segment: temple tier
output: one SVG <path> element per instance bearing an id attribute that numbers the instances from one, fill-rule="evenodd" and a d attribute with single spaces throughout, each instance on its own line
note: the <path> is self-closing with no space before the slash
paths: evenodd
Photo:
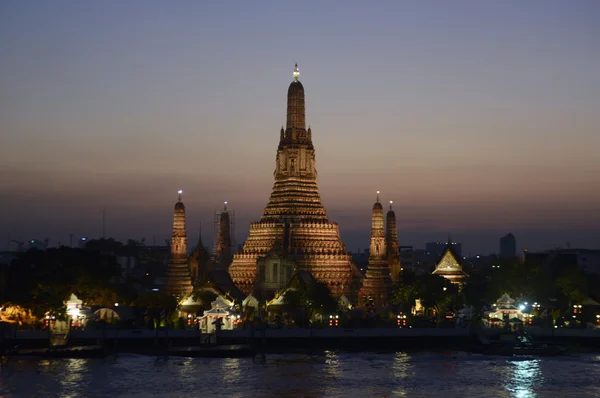
<path id="1" fill-rule="evenodd" d="M 248 237 L 240 253 L 235 253 L 229 272 L 235 284 L 245 293 L 265 297 L 285 287 L 293 274 L 299 271 L 309 271 L 317 281 L 326 284 L 333 296 L 337 298 L 343 295 L 355 299 L 363 277 L 352 261 L 340 237 L 338 225 L 330 221 L 322 204 L 316 180 L 315 154 L 310 127 L 306 130 L 304 88 L 298 80 L 299 71 L 296 65 L 294 80 L 289 86 L 287 100 L 287 121 L 285 130 L 281 128 L 274 175 L 275 181 L 271 195 L 260 221 L 251 223 Z"/>

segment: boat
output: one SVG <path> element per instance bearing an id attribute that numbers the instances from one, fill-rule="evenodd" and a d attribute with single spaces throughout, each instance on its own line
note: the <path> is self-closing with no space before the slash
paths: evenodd
<path id="1" fill-rule="evenodd" d="M 502 356 L 556 356 L 568 354 L 570 348 L 549 345 L 545 344 L 539 344 L 525 345 L 517 344 L 495 343 L 490 343 L 477 346 L 471 352 L 487 355 Z"/>
<path id="2" fill-rule="evenodd" d="M 488 355 L 507 356 L 554 356 L 565 355 L 569 353 L 570 349 L 569 347 L 545 344 L 536 342 L 528 335 L 523 332 L 518 333 L 513 333 L 501 336 L 500 341 L 485 341 L 474 347 L 471 352 Z"/>
<path id="3" fill-rule="evenodd" d="M 248 345 L 220 345 L 216 346 L 194 346 L 174 347 L 170 348 L 166 354 L 170 356 L 191 357 L 216 358 L 252 358 L 256 356 L 257 350 Z"/>
<path id="4" fill-rule="evenodd" d="M 4 356 L 11 357 L 25 357 L 48 358 L 105 358 L 108 354 L 107 350 L 100 346 L 79 346 L 81 347 L 55 348 L 31 349 L 15 349 L 3 353 Z"/>

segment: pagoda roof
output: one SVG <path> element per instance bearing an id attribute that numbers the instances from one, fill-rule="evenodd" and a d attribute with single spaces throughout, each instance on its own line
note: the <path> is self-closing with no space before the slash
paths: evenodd
<path id="1" fill-rule="evenodd" d="M 449 275 L 464 276 L 467 274 L 462 270 L 462 265 L 460 259 L 449 244 L 437 265 L 435 271 L 434 269 L 433 274 L 444 276 L 445 275 Z"/>
<path id="2" fill-rule="evenodd" d="M 283 305 L 284 303 L 283 299 L 287 291 L 292 290 L 296 290 L 300 288 L 304 289 L 311 283 L 315 282 L 316 280 L 310 271 L 305 270 L 301 270 L 296 272 L 291 278 L 288 282 L 285 288 L 278 292 L 272 300 L 267 303 L 267 306 L 276 305 Z"/>
<path id="3" fill-rule="evenodd" d="M 230 275 L 227 271 L 223 270 L 213 270 L 208 273 L 206 281 L 204 284 L 206 286 L 210 286 L 224 296 L 228 298 L 232 299 L 232 301 L 237 301 L 241 302 L 245 299 L 245 295 L 236 287 Z"/>

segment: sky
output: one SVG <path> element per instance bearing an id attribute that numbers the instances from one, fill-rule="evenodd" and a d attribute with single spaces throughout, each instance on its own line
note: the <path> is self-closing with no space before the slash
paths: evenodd
<path id="1" fill-rule="evenodd" d="M 422 248 L 425 242 L 452 238 L 463 243 L 464 254 L 498 252 L 498 239 L 510 231 L 516 235 L 518 249 L 543 250 L 557 246 L 600 248 L 600 3 L 594 0 L 468 1 L 232 1 L 226 2 L 109 0 L 100 2 L 4 0 L 0 4 L 0 230 L 7 241 L 50 238 L 51 244 L 68 243 L 69 235 L 100 237 L 104 208 L 106 234 L 122 240 L 132 238 L 163 243 L 171 234 L 173 208 L 179 188 L 184 190 L 189 240 L 196 241 L 201 225 L 205 245 L 212 243 L 214 213 L 226 199 L 236 215 L 235 237 L 240 244 L 247 236 L 249 222 L 259 220 L 272 188 L 279 129 L 285 123 L 287 90 L 296 61 L 305 90 L 307 122 L 312 127 L 321 197 L 331 220 L 339 223 L 341 235 L 349 250 L 368 247 L 371 210 L 378 189 L 383 201 L 394 200 L 401 244 Z"/>

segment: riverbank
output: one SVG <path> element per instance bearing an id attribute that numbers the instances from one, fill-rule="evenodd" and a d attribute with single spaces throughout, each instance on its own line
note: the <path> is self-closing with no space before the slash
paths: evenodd
<path id="1" fill-rule="evenodd" d="M 80 346 L 101 345 L 118 352 L 138 352 L 162 350 L 168 347 L 230 345 L 241 345 L 252 346 L 266 352 L 280 352 L 301 351 L 317 349 L 339 349 L 347 351 L 386 350 L 410 350 L 435 349 L 466 350 L 483 340 L 497 341 L 506 331 L 502 329 L 481 329 L 475 334 L 468 329 L 460 328 L 419 329 L 415 328 L 357 329 L 330 328 L 322 329 L 269 329 L 253 328 L 221 331 L 216 335 L 206 335 L 197 330 L 168 330 L 112 329 L 108 328 L 100 330 L 72 331 L 65 338 L 64 345 L 70 347 Z M 531 328 L 526 331 L 537 342 L 569 345 L 583 350 L 600 352 L 600 330 L 588 329 L 553 329 Z M 13 331 L 9 333 L 4 331 L 4 345 L 17 345 L 22 348 L 42 348 L 51 346 L 51 341 L 57 337 L 51 335 L 49 331 Z"/>

